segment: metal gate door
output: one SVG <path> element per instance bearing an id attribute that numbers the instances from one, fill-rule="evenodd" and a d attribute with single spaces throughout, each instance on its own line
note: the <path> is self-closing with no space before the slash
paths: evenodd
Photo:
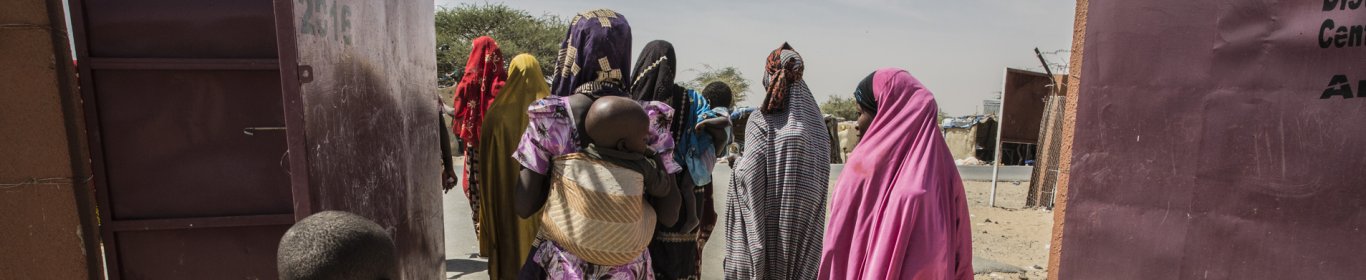
<path id="1" fill-rule="evenodd" d="M 297 206 L 306 211 L 307 203 L 296 205 L 292 192 L 285 113 L 276 32 L 276 5 L 289 5 L 265 0 L 75 0 L 71 7 L 79 60 L 81 89 L 85 104 L 100 211 L 101 229 L 111 279 L 276 279 L 275 256 L 279 238 L 294 221 Z"/>

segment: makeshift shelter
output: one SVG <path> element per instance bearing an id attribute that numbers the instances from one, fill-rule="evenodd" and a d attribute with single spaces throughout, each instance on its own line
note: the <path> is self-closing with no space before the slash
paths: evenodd
<path id="1" fill-rule="evenodd" d="M 841 149 L 841 144 L 839 140 L 839 119 L 832 115 L 826 114 L 824 117 L 824 122 L 826 126 L 831 147 L 830 150 L 830 162 L 833 164 L 840 164 L 844 163 L 844 156 L 840 153 Z"/>
<path id="2" fill-rule="evenodd" d="M 994 157 L 996 134 L 996 121 L 994 117 L 983 115 L 945 118 L 941 124 L 946 143 L 955 159 L 976 158 L 983 161 L 991 161 Z"/>
<path id="3" fill-rule="evenodd" d="M 840 144 L 840 150 L 841 158 L 847 161 L 850 154 L 859 141 L 859 134 L 857 130 L 857 121 L 844 121 L 838 123 L 838 141 Z"/>

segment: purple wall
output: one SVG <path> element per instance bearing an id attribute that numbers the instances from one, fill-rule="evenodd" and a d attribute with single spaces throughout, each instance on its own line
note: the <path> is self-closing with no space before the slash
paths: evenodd
<path id="1" fill-rule="evenodd" d="M 1324 11 L 1325 1 L 1290 1 L 1286 2 L 1153 0 L 1092 2 L 1089 6 L 1076 129 L 1059 275 L 1061 279 L 1347 279 L 1366 274 L 1366 265 L 1357 259 L 1366 249 L 1366 176 L 1366 96 L 1360 93 L 1366 89 L 1366 49 L 1346 26 L 1339 40 L 1336 26 L 1366 25 L 1366 8 Z"/>

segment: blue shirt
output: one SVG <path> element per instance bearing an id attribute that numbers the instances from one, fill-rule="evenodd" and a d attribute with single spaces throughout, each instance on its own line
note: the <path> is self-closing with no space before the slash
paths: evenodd
<path id="1" fill-rule="evenodd" d="M 712 170 L 718 158 L 718 152 L 713 144 L 714 139 L 710 134 L 696 130 L 695 126 L 706 119 L 718 117 L 729 117 L 729 110 L 725 107 L 712 107 L 703 95 L 691 89 L 686 91 L 684 105 L 689 108 L 677 110 L 676 117 L 682 118 L 685 125 L 676 146 L 675 153 L 676 161 L 682 164 L 693 180 L 695 187 L 712 183 Z M 725 143 L 729 143 L 732 139 L 731 132 L 727 128 Z"/>

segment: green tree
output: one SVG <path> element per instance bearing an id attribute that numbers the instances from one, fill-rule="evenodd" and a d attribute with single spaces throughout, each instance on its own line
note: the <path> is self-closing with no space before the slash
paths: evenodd
<path id="1" fill-rule="evenodd" d="M 836 96 L 831 96 L 829 99 L 820 105 L 821 113 L 832 115 L 843 120 L 848 121 L 857 120 L 860 114 L 858 106 L 853 98 L 847 98 Z"/>
<path id="2" fill-rule="evenodd" d="M 698 72 L 698 76 L 691 81 L 684 83 L 683 86 L 700 91 L 707 85 L 713 82 L 718 81 L 726 83 L 731 88 L 733 95 L 733 104 L 739 104 L 744 101 L 747 96 L 750 84 L 742 75 L 742 74 L 737 68 L 733 67 L 714 68 L 709 65 L 703 64 L 703 70 L 689 69 L 689 71 Z"/>
<path id="3" fill-rule="evenodd" d="M 473 39 L 483 36 L 492 36 L 509 62 L 516 55 L 523 53 L 530 53 L 538 58 L 544 75 L 553 75 L 553 65 L 558 53 L 559 45 L 567 30 L 567 20 L 559 16 L 547 14 L 539 16 L 534 16 L 526 11 L 515 9 L 502 4 L 462 4 L 454 8 L 441 8 L 435 15 L 436 46 L 437 54 L 439 87 L 450 87 L 461 77 L 470 52 Z"/>
<path id="4" fill-rule="evenodd" d="M 945 119 L 950 118 L 950 116 L 942 111 L 939 111 L 937 117 L 936 122 L 936 126 L 938 126 L 943 123 L 944 118 Z M 940 127 L 941 129 L 942 131 L 942 127 Z"/>

